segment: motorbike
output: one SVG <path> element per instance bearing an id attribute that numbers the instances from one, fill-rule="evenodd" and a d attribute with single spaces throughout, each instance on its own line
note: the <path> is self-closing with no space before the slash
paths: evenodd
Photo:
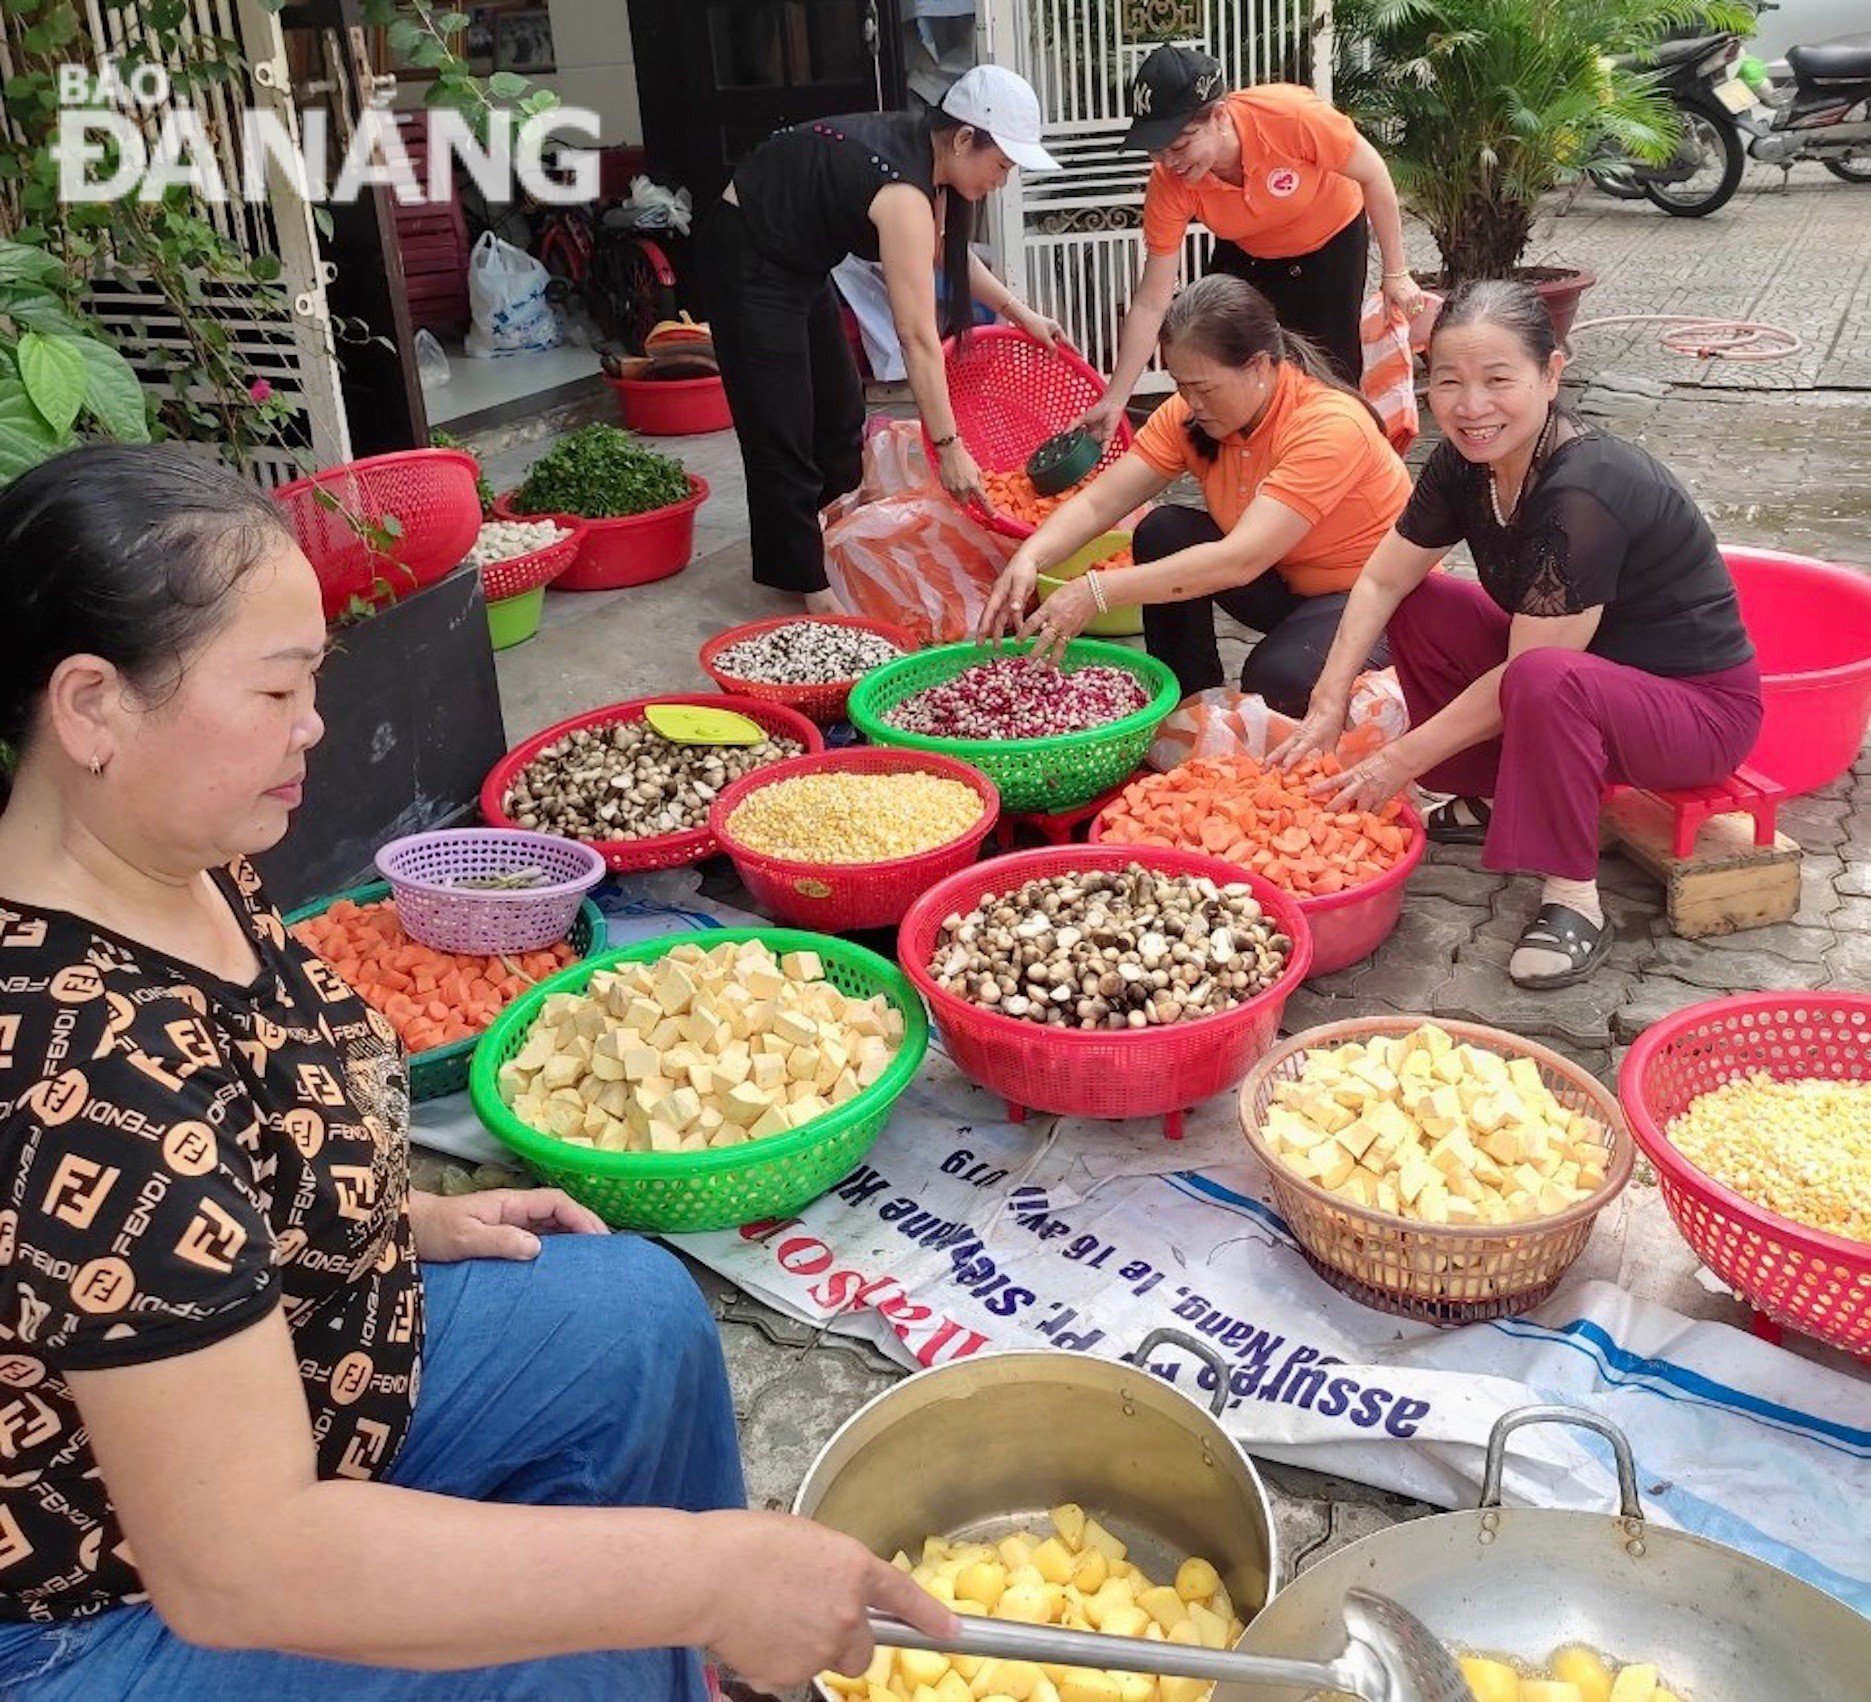
<path id="1" fill-rule="evenodd" d="M 1764 91 L 1764 103 L 1737 113 L 1737 125 L 1748 134 L 1747 151 L 1754 160 L 1790 171 L 1794 164 L 1816 162 L 1838 179 L 1855 184 L 1871 183 L 1871 32 L 1788 49 L 1787 60 L 1793 84 L 1788 90 L 1770 82 Z"/>
<path id="2" fill-rule="evenodd" d="M 1670 160 L 1654 165 L 1613 157 L 1587 167 L 1595 187 L 1619 199 L 1646 199 L 1674 217 L 1703 217 L 1725 205 L 1737 190 L 1748 158 L 1736 115 L 1755 108 L 1755 93 L 1734 71 L 1741 56 L 1741 37 L 1717 32 L 1661 41 L 1642 55 L 1621 55 L 1616 64 L 1652 71 L 1658 87 L 1678 108 L 1681 134 Z"/>

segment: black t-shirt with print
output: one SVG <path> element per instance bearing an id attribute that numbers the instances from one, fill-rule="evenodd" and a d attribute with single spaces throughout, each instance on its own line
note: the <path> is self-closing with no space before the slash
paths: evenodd
<path id="1" fill-rule="evenodd" d="M 802 276 L 826 276 L 849 254 L 874 262 L 880 258 L 880 233 L 870 217 L 871 202 L 886 184 L 907 181 L 933 200 L 936 193 L 931 132 L 923 117 L 909 113 L 869 113 L 824 118 L 776 132 L 743 161 L 734 174 L 735 193 L 753 246 L 767 259 Z"/>
<path id="2" fill-rule="evenodd" d="M 1588 652 L 1662 676 L 1696 675 L 1737 667 L 1753 657 L 1732 580 L 1711 529 L 1691 496 L 1671 472 L 1640 447 L 1588 427 L 1551 451 L 1504 529 L 1493 512 L 1487 466 L 1470 462 L 1446 439 L 1433 451 L 1396 526 L 1401 536 L 1424 549 L 1444 549 L 1466 540 L 1485 591 L 1507 613 L 1554 618 L 1604 606 Z"/>
<path id="3" fill-rule="evenodd" d="M 140 1364 L 202 1348 L 283 1307 L 314 1428 L 320 1477 L 379 1477 L 402 1445 L 417 1393 L 423 1324 L 421 1285 L 408 1216 L 407 1075 L 392 1030 L 343 981 L 289 938 L 244 863 L 215 879 L 251 935 L 262 969 L 253 985 L 239 988 L 69 914 L 0 904 L 0 1492 L 0 1619 L 62 1620 L 141 1598 L 143 1591 L 65 1381 L 66 1373 Z"/>

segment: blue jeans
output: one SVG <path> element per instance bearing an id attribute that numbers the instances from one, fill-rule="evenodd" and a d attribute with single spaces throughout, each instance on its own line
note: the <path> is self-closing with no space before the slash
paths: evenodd
<path id="1" fill-rule="evenodd" d="M 424 1267 L 429 1322 L 422 1385 L 410 1433 L 387 1478 L 392 1484 L 471 1500 L 558 1505 L 636 1505 L 699 1511 L 744 1506 L 744 1490 L 729 1390 L 714 1322 L 679 1260 L 648 1241 L 620 1235 L 548 1237 L 534 1262 L 479 1261 Z M 441 1702 L 698 1702 L 706 1695 L 699 1654 L 691 1649 L 602 1652 L 449 1672 L 413 1672 L 264 1652 L 206 1650 L 177 1639 L 147 1605 L 54 1625 L 0 1624 L 0 1698 L 28 1702 Z"/>

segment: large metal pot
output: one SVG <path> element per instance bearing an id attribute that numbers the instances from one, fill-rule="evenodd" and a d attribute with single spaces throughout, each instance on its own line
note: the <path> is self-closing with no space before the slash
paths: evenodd
<path id="1" fill-rule="evenodd" d="M 796 1496 L 794 1510 L 851 1535 L 884 1557 L 902 1549 L 919 1556 L 924 1537 L 994 1541 L 1018 1528 L 1046 1530 L 1049 1507 L 1076 1501 L 1129 1546 L 1129 1557 L 1153 1579 L 1168 1583 L 1183 1560 L 1197 1553 L 1215 1564 L 1241 1619 L 1250 1621 L 1266 1602 L 1277 1568 L 1274 1527 L 1266 1491 L 1251 1460 L 1208 1411 L 1143 1368 L 1153 1351 L 1169 1343 L 1187 1349 L 1216 1369 L 1215 1409 L 1226 1400 L 1227 1368 L 1208 1345 L 1181 1332 L 1161 1329 L 1145 1339 L 1129 1363 L 1068 1351 L 996 1353 L 916 1373 L 872 1401 L 845 1423 L 820 1452 Z"/>
<path id="2" fill-rule="evenodd" d="M 1697 1536 L 1647 1525 L 1640 1505 L 1633 1463 L 1623 1433 L 1595 1415 L 1561 1407 L 1530 1407 L 1502 1416 L 1490 1436 L 1481 1500 L 1475 1511 L 1429 1516 L 1368 1537 L 1316 1564 L 1278 1595 L 1237 1646 L 1245 1652 L 1305 1658 L 1328 1658 L 1344 1645 L 1344 1594 L 1353 1587 L 1382 1592 L 1404 1605 L 1453 1648 L 1538 1662 L 1562 1645 L 1584 1642 L 1619 1662 L 1654 1661 L 1671 1689 L 1689 1702 L 1829 1702 L 1866 1694 L 1871 1681 L 1871 1623 L 1831 1596 L 1762 1561 Z M 1621 1506 L 1617 1515 L 1501 1506 L 1501 1481 L 1506 1439 L 1521 1424 L 1557 1421 L 1587 1427 L 1609 1439 L 1617 1460 Z M 1212 1702 L 1258 1702 L 1297 1691 L 1223 1683 Z"/>

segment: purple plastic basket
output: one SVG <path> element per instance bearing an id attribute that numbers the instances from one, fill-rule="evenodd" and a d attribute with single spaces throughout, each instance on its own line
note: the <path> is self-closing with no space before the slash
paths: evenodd
<path id="1" fill-rule="evenodd" d="M 437 950 L 486 955 L 542 950 L 567 936 L 586 893 L 602 879 L 607 869 L 601 854 L 571 839 L 517 830 L 480 828 L 431 831 L 394 840 L 377 852 L 376 867 L 390 885 L 399 920 L 410 937 Z M 533 868 L 540 870 L 551 884 L 504 890 L 467 889 L 455 883 L 471 877 L 510 874 Z"/>

